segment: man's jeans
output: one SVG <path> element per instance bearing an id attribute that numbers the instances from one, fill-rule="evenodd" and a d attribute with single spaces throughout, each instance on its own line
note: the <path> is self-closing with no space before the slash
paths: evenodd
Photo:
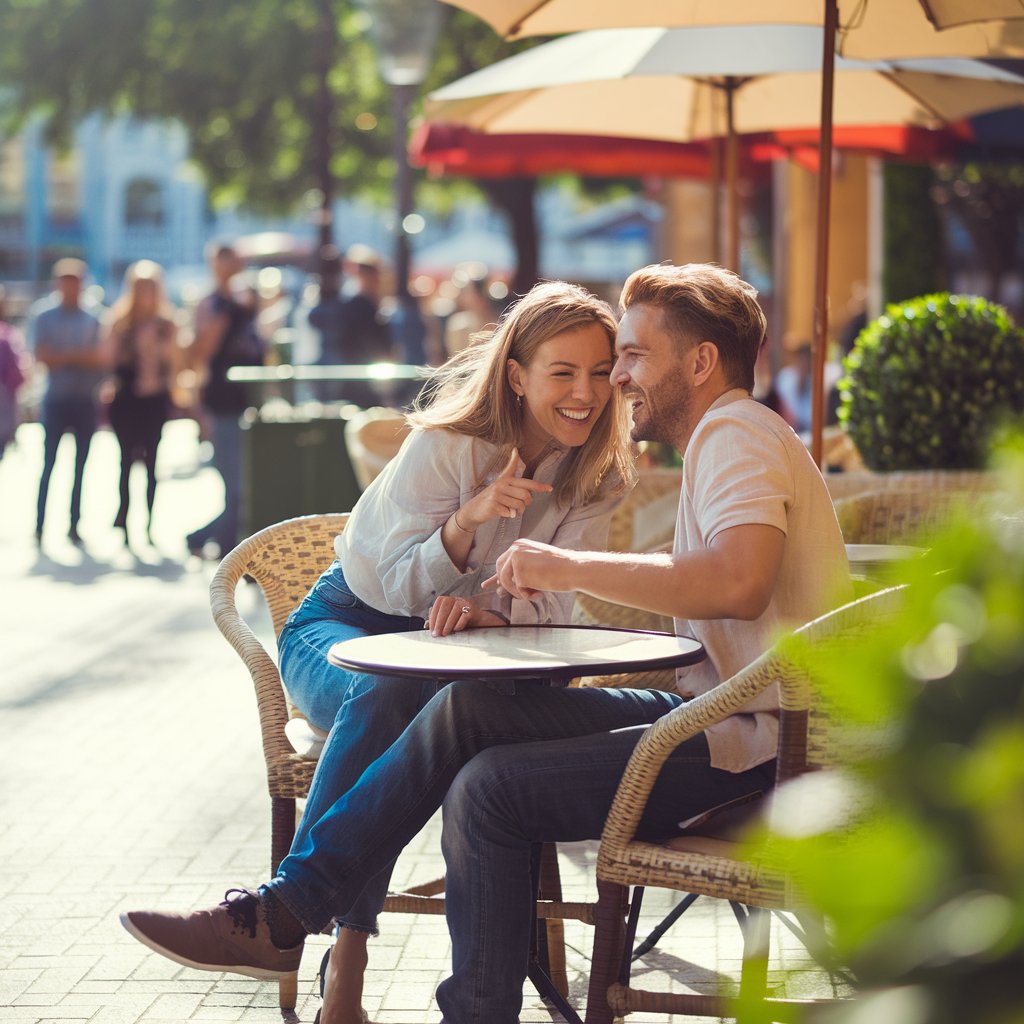
<path id="1" fill-rule="evenodd" d="M 282 678 L 293 702 L 314 725 L 329 732 L 293 845 L 296 850 L 312 825 L 357 781 L 365 768 L 386 751 L 438 689 L 433 681 L 385 677 L 348 671 L 330 664 L 326 655 L 333 644 L 355 637 L 423 628 L 423 619 L 386 615 L 361 602 L 350 590 L 336 561 L 319 579 L 297 610 L 288 619 L 278 640 Z M 338 920 L 354 929 L 376 932 L 378 915 L 386 895 L 393 865 L 393 860 L 368 881 L 362 894 Z"/>
<path id="2" fill-rule="evenodd" d="M 71 432 L 75 441 L 75 464 L 70 506 L 70 528 L 76 529 L 80 518 L 81 510 L 81 498 L 85 465 L 97 423 L 98 412 L 95 400 L 90 396 L 71 395 L 63 397 L 43 397 L 41 416 L 44 429 L 44 462 L 38 493 L 36 527 L 37 534 L 41 534 L 44 522 L 49 485 L 60 441 L 64 433 Z"/>
<path id="3" fill-rule="evenodd" d="M 445 888 L 454 959 L 453 977 L 442 985 L 437 996 L 448 1024 L 498 1024 L 517 1021 L 526 969 L 530 913 L 529 850 L 532 841 L 596 839 L 629 755 L 644 727 L 683 703 L 679 696 L 654 690 L 560 689 L 529 683 L 491 685 L 469 680 L 444 686 L 383 756 L 307 830 L 268 885 L 311 934 L 351 908 L 369 878 L 388 865 L 429 820 L 465 767 L 447 806 L 444 846 L 450 870 Z M 709 768 L 706 744 L 700 736 L 677 754 L 659 782 L 645 826 L 654 834 L 670 834 L 679 822 L 729 799 L 769 787 L 774 773 L 771 764 L 737 775 Z M 466 804 L 477 797 L 485 802 L 478 815 L 469 813 Z M 505 801 L 512 826 L 504 823 Z"/>

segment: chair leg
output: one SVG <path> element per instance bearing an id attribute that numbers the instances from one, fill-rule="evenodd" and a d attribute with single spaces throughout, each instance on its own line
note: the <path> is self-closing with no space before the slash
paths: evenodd
<path id="1" fill-rule="evenodd" d="M 560 994 L 567 998 L 569 993 L 564 938 L 564 922 L 558 919 L 549 919 L 539 924 L 538 946 L 541 962 L 546 964 L 548 975 Z M 561 902 L 562 895 L 556 845 L 552 843 L 543 843 L 541 853 L 538 895 L 540 899 Z"/>
<path id="2" fill-rule="evenodd" d="M 296 831 L 296 799 L 272 797 L 271 873 L 275 874 L 281 862 L 288 853 Z M 283 1014 L 294 1011 L 297 1004 L 298 982 L 298 971 L 279 979 L 279 1006 Z"/>
<path id="3" fill-rule="evenodd" d="M 744 946 L 739 998 L 743 1011 L 742 1019 L 738 1018 L 737 1024 L 763 1024 L 770 1019 L 764 1000 L 767 995 L 767 980 L 771 913 L 763 908 L 750 906 L 745 908 L 732 904 L 743 933 Z"/>
<path id="4" fill-rule="evenodd" d="M 624 949 L 627 902 L 627 888 L 616 883 L 597 880 L 598 899 L 595 909 L 595 932 L 585 1018 L 585 1024 L 612 1024 L 613 1013 L 608 1000 L 608 990 L 618 975 Z"/>

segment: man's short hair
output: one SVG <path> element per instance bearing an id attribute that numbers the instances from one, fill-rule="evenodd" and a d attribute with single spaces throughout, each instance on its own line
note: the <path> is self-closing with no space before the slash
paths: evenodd
<path id="1" fill-rule="evenodd" d="M 363 243 L 356 243 L 349 246 L 345 253 L 344 261 L 361 269 L 376 272 L 381 272 L 381 256 L 374 250 Z"/>
<path id="2" fill-rule="evenodd" d="M 87 275 L 87 266 L 85 262 L 79 259 L 71 257 L 66 257 L 58 260 L 54 263 L 52 270 L 52 276 L 55 280 L 65 277 L 75 278 L 82 281 Z"/>
<path id="3" fill-rule="evenodd" d="M 217 240 L 212 240 L 205 246 L 205 253 L 207 261 L 211 263 L 225 257 L 238 257 L 238 252 L 234 245 L 228 242 Z"/>
<path id="4" fill-rule="evenodd" d="M 659 308 L 664 315 L 666 328 L 684 343 L 693 344 L 703 340 L 711 341 L 717 346 L 724 375 L 731 385 L 752 390 L 754 385 L 754 365 L 766 335 L 766 319 L 757 301 L 757 290 L 733 272 L 713 264 L 689 264 L 678 266 L 664 264 L 645 267 L 633 273 L 626 282 L 619 302 L 623 311 L 634 305 L 647 305 Z"/>

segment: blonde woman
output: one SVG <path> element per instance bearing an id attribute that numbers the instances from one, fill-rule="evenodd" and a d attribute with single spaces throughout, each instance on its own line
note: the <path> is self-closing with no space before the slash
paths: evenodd
<path id="1" fill-rule="evenodd" d="M 156 458 L 163 427 L 171 412 L 171 392 L 179 367 L 179 351 L 174 311 L 164 298 L 161 267 L 153 261 L 141 260 L 129 266 L 125 274 L 123 292 L 110 311 L 105 346 L 113 369 L 114 392 L 109 409 L 109 419 L 119 444 L 121 455 L 119 491 L 120 503 L 114 526 L 123 532 L 126 544 L 129 501 L 129 481 L 131 466 L 138 461 L 145 465 L 147 476 L 147 539 L 152 543 L 152 519 L 157 485 Z"/>
<path id="2" fill-rule="evenodd" d="M 541 592 L 527 600 L 480 591 L 499 557 L 519 537 L 582 550 L 605 546 L 610 513 L 633 478 L 627 410 L 610 383 L 617 323 L 609 307 L 580 287 L 557 281 L 537 285 L 507 312 L 492 335 L 453 357 L 435 373 L 410 421 L 413 430 L 400 451 L 357 502 L 345 531 L 335 541 L 337 558 L 286 623 L 279 640 L 281 674 L 293 700 L 316 726 L 330 731 L 292 849 L 305 847 L 317 822 L 400 735 L 438 688 L 417 680 L 350 672 L 330 665 L 325 657 L 331 645 L 354 636 L 427 628 L 439 635 L 509 623 L 569 622 L 574 594 Z M 356 903 L 336 922 L 341 925 L 326 974 L 322 1024 L 359 1024 L 367 936 L 374 933 L 394 862 L 377 865 Z M 126 913 L 121 919 L 136 937 L 166 955 L 181 959 Z"/>

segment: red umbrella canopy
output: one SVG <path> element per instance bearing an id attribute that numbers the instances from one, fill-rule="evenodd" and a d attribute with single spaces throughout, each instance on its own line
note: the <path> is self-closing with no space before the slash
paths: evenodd
<path id="1" fill-rule="evenodd" d="M 570 172 L 587 176 L 636 177 L 650 176 L 704 178 L 711 174 L 709 147 L 703 143 L 682 144 L 612 137 L 547 134 L 487 134 L 457 125 L 426 122 L 419 125 L 409 141 L 409 161 L 433 174 L 457 174 L 482 178 L 528 176 Z"/>
<path id="2" fill-rule="evenodd" d="M 486 134 L 458 125 L 425 121 L 415 128 L 409 143 L 409 161 L 434 176 L 453 174 L 479 178 L 532 176 L 569 172 L 589 176 L 711 178 L 713 161 L 708 141 L 683 144 L 615 137 L 547 134 Z M 835 128 L 834 147 L 880 156 L 929 160 L 953 157 L 959 146 L 974 139 L 967 122 L 939 131 L 910 126 L 852 126 Z M 812 170 L 818 169 L 818 131 L 809 129 L 752 134 L 741 139 L 741 173 L 748 178 L 764 174 L 771 159 L 791 159 Z"/>

